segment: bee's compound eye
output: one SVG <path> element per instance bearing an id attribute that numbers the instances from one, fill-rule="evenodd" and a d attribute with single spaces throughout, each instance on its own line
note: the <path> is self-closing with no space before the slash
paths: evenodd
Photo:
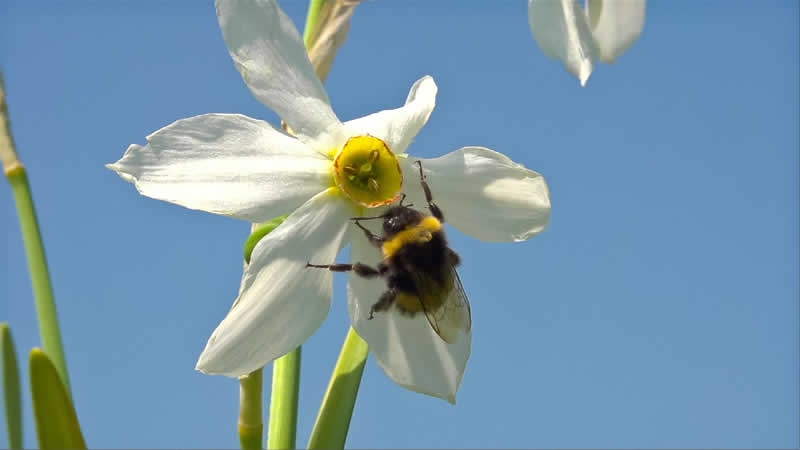
<path id="1" fill-rule="evenodd" d="M 386 219 L 383 224 L 384 233 L 390 233 L 392 232 L 396 225 L 397 219 L 396 217 L 392 217 Z"/>

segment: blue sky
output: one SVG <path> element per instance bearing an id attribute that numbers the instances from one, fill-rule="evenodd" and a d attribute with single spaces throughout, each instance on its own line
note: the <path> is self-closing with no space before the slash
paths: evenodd
<path id="1" fill-rule="evenodd" d="M 798 256 L 798 4 L 791 1 L 650 2 L 642 39 L 614 65 L 599 65 L 585 87 L 539 50 L 527 26 L 527 2 L 393 2 L 381 0 L 360 5 L 326 85 L 334 108 L 343 121 L 402 104 L 413 81 L 429 73 L 439 85 L 437 108 L 409 151 L 429 158 L 469 145 L 488 146 L 545 175 L 551 189 L 553 214 L 549 230 L 525 243 L 488 245 L 448 228 L 451 244 L 465 260 L 460 275 L 473 305 L 473 353 L 455 406 L 399 388 L 369 359 L 347 442 L 350 447 L 793 447 L 799 446 Z M 129 145 L 177 119 L 210 112 L 240 113 L 277 123 L 277 117 L 252 97 L 230 60 L 210 2 L 7 2 L 0 5 L 0 53 L 15 139 L 30 176 L 52 274 L 78 413 L 90 447 L 236 447 L 238 382 L 194 372 L 195 360 L 236 295 L 241 274 L 241 248 L 250 228 L 245 223 L 145 198 L 103 166 L 118 159 Z M 0 182 L 0 229 L 3 251 L 0 296 L 22 360 L 39 339 L 19 228 L 9 185 Z M 324 326 L 304 345 L 298 444 L 305 446 L 348 324 L 345 276 L 336 276 L 333 308 Z M 302 29 L 307 2 L 283 0 L 281 5 Z M 26 383 L 25 443 L 36 445 Z"/>

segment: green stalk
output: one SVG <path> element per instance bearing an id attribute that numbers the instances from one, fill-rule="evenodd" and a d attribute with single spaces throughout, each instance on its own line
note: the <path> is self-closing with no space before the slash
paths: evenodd
<path id="1" fill-rule="evenodd" d="M 301 347 L 299 347 L 273 362 L 272 394 L 270 408 L 270 417 L 267 449 L 296 449 L 296 432 L 301 360 Z"/>
<path id="2" fill-rule="evenodd" d="M 4 168 L 4 172 L 12 188 L 17 208 L 26 251 L 30 275 L 32 281 L 41 339 L 43 348 L 55 366 L 68 394 L 70 393 L 70 386 L 52 287 L 40 232 L 26 170 L 17 156 L 10 128 L 4 86 L 0 75 L 0 138 L 0 155 Z"/>
<path id="3" fill-rule="evenodd" d="M 346 338 L 327 390 L 308 444 L 309 448 L 344 448 L 356 399 L 368 352 L 368 345 L 351 327 Z M 303 37 L 307 49 L 311 51 L 320 34 L 318 22 L 322 8 L 331 5 L 345 8 L 336 13 L 329 10 L 325 13 L 329 20 L 331 15 L 343 14 L 337 20 L 325 22 L 325 26 L 330 26 L 340 42 L 332 45 L 322 54 L 313 51 L 310 58 L 320 78 L 324 83 L 333 62 L 333 57 L 347 35 L 347 29 L 353 10 L 346 7 L 344 1 L 328 4 L 323 0 L 310 0 L 307 19 Z"/>
<path id="4" fill-rule="evenodd" d="M 273 370 L 272 389 L 269 418 L 267 449 L 291 449 L 296 448 L 296 436 L 297 414 L 299 394 L 301 358 L 301 345 L 294 350 L 273 362 Z M 245 245 L 245 261 L 249 263 L 250 255 L 258 242 L 265 236 L 284 221 L 288 215 L 283 215 L 257 227 L 251 234 Z M 312 35 L 316 32 L 319 13 L 326 0 L 310 0 L 303 37 L 306 48 L 310 48 Z"/>
<path id="5" fill-rule="evenodd" d="M 299 393 L 300 363 L 300 346 L 293 351 L 274 361 L 272 392 L 269 421 L 268 448 L 295 448 L 296 436 L 297 408 Z M 254 448 L 261 448 L 261 438 L 263 431 L 262 416 L 263 368 L 240 378 L 240 411 L 239 428 L 240 444 L 243 449 Z M 249 264 L 252 252 L 259 241 L 282 223 L 288 216 L 284 215 L 254 227 L 244 246 L 244 259 Z"/>
<path id="6" fill-rule="evenodd" d="M 43 348 L 54 364 L 68 393 L 71 391 L 57 314 L 50 277 L 28 179 L 24 166 L 20 164 L 6 175 L 12 187 L 16 203 L 32 281 L 40 332 Z"/>
<path id="7" fill-rule="evenodd" d="M 308 446 L 309 449 L 322 448 L 340 449 L 344 447 L 364 368 L 368 353 L 368 345 L 351 327 L 344 343 L 315 423 Z"/>
<path id="8" fill-rule="evenodd" d="M 296 448 L 296 432 L 299 392 L 301 357 L 301 346 L 293 351 L 274 361 L 272 391 L 270 409 L 268 435 L 268 449 Z M 326 0 L 310 0 L 305 29 L 303 34 L 304 44 L 308 50 L 312 45 L 312 38 L 318 34 L 318 22 L 320 18 L 320 13 Z M 267 234 L 285 220 L 287 216 L 280 216 L 254 229 L 245 246 L 245 261 L 249 263 L 251 254 L 257 243 Z M 242 410 L 244 415 L 244 398 L 255 398 L 255 387 L 252 394 L 247 383 L 241 382 Z M 324 83 L 327 73 L 318 74 Z M 241 447 L 246 448 L 244 439 Z M 352 409 L 348 415 L 347 424 L 349 419 Z M 260 399 L 260 385 L 258 393 Z"/>
<path id="9" fill-rule="evenodd" d="M 262 403 L 263 369 L 259 369 L 239 379 L 240 383 L 240 412 L 238 428 L 241 446 L 242 449 L 262 449 L 263 428 L 262 413 Z"/>
<path id="10" fill-rule="evenodd" d="M 3 373 L 3 384 L 9 448 L 14 449 L 21 449 L 23 445 L 23 437 L 21 403 L 21 392 L 19 378 L 19 373 L 16 354 L 9 326 L 5 323 L 0 324 L 0 347 L 2 347 Z"/>
<path id="11" fill-rule="evenodd" d="M 318 17 L 319 19 L 319 13 L 326 0 L 310 0 L 303 37 L 304 43 L 307 49 L 310 49 L 312 44 L 311 39 L 312 35 L 316 32 Z"/>

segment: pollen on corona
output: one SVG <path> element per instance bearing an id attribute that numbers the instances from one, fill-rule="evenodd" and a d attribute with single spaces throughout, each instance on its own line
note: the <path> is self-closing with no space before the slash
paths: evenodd
<path id="1" fill-rule="evenodd" d="M 333 166 L 335 183 L 351 200 L 360 205 L 370 208 L 392 203 L 398 198 L 401 192 L 403 179 L 402 172 L 397 158 L 384 141 L 375 137 L 367 135 L 351 137 L 338 152 L 335 157 Z"/>

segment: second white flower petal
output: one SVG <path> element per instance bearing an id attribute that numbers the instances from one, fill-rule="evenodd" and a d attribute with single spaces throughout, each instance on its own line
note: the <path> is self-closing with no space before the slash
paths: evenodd
<path id="1" fill-rule="evenodd" d="M 262 222 L 290 212 L 307 200 L 330 185 L 330 161 L 297 140 L 278 131 L 266 122 L 235 114 L 207 114 L 177 121 L 148 136 L 147 146 L 131 145 L 121 160 L 107 166 L 126 180 L 135 184 L 141 194 L 194 209 L 240 218 L 252 222 Z"/>
<path id="2" fill-rule="evenodd" d="M 454 403 L 470 355 L 471 343 L 471 333 L 461 337 L 455 344 L 447 344 L 433 330 L 424 315 L 420 313 L 412 318 L 405 317 L 394 311 L 376 313 L 372 320 L 368 320 L 369 310 L 387 287 L 382 279 L 365 279 L 350 272 L 348 286 L 349 308 L 353 327 L 368 344 L 379 365 L 392 380 L 402 386 L 413 391 L 441 398 Z M 351 262 L 361 262 L 374 266 L 381 260 L 380 252 L 367 241 L 362 231 L 352 227 L 351 252 Z M 375 231 L 379 228 L 363 222 Z"/>
<path id="3" fill-rule="evenodd" d="M 585 12 L 580 6 L 577 0 L 529 0 L 529 22 L 534 38 L 541 49 L 548 57 L 561 60 L 569 72 L 578 77 L 582 86 L 586 83 L 593 69 L 596 50 L 592 34 L 587 23 Z"/>
<path id="4" fill-rule="evenodd" d="M 280 116 L 292 129 L 300 139 L 311 144 L 320 151 L 326 151 L 343 144 L 342 126 L 332 109 L 327 95 L 310 62 L 303 41 L 294 25 L 274 0 L 224 1 L 217 0 L 216 5 L 218 18 L 225 42 L 237 68 L 254 96 Z"/>
<path id="5" fill-rule="evenodd" d="M 411 88 L 404 106 L 400 108 L 389 110 L 385 110 L 357 119 L 346 122 L 345 127 L 352 133 L 359 135 L 367 134 L 378 138 L 386 142 L 395 154 L 403 154 L 415 137 L 427 122 L 435 106 L 436 96 L 438 89 L 432 77 L 426 76 L 417 81 Z"/>
<path id="6" fill-rule="evenodd" d="M 404 175 L 404 191 L 409 195 L 409 200 L 420 208 L 426 204 L 419 181 L 418 168 L 414 161 L 421 160 L 435 202 L 443 212 L 446 222 L 464 233 L 486 242 L 523 241 L 543 231 L 550 222 L 550 199 L 547 184 L 540 174 L 514 162 L 503 154 L 481 147 L 466 147 L 435 159 L 406 158 L 402 160 Z"/>
<path id="7" fill-rule="evenodd" d="M 597 46 L 600 60 L 607 63 L 614 63 L 619 56 L 632 47 L 639 38 L 643 30 L 645 19 L 646 0 L 627 0 L 623 1 L 615 0 L 590 0 L 587 5 L 587 12 L 595 42 Z"/>
<path id="8" fill-rule="evenodd" d="M 354 214 L 354 209 L 334 188 L 315 196 L 289 216 L 287 220 L 256 245 L 242 283 L 241 293 L 233 307 L 211 336 L 197 364 L 197 369 L 208 374 L 219 374 L 234 377 L 244 375 L 262 367 L 269 362 L 293 350 L 307 340 L 319 327 L 327 316 L 331 305 L 332 287 L 332 275 L 331 271 L 304 267 L 308 261 L 325 264 L 334 262 L 337 254 L 346 242 L 349 217 Z"/>

